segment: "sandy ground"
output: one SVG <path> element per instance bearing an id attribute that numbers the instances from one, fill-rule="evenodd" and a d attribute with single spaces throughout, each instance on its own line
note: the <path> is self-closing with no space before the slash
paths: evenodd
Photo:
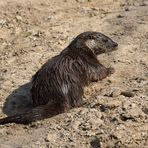
<path id="1" fill-rule="evenodd" d="M 74 148 L 95 148 L 99 147 L 104 148 L 116 147 L 146 148 L 148 145 L 148 0 L 56 0 L 0 0 L 0 118 L 28 110 L 32 108 L 29 90 L 30 90 L 30 80 L 32 76 L 48 59 L 57 54 L 68 45 L 73 38 L 80 33 L 88 30 L 99 31 L 109 36 L 119 44 L 119 50 L 109 54 L 101 55 L 97 58 L 105 65 L 114 67 L 116 71 L 112 76 L 100 82 L 91 84 L 85 91 L 85 104 L 80 108 L 73 109 L 67 113 L 59 115 L 55 117 L 27 125 L 8 124 L 0 127 L 0 148 L 47 148 L 51 147 Z"/>

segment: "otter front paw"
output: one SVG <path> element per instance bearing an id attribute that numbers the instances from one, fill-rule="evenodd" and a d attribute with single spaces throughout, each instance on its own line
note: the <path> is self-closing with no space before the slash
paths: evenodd
<path id="1" fill-rule="evenodd" d="M 108 69 L 108 74 L 109 76 L 114 73 L 115 73 L 115 69 L 111 67 L 106 69 Z"/>

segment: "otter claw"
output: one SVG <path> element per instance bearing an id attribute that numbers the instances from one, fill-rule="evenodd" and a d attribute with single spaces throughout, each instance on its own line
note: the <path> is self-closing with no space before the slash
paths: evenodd
<path id="1" fill-rule="evenodd" d="M 108 67 L 108 72 L 109 76 L 114 73 L 115 73 L 115 69 L 111 67 L 109 69 Z"/>

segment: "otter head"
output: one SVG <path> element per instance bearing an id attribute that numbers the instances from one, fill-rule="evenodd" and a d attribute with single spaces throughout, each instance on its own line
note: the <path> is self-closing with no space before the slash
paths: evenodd
<path id="1" fill-rule="evenodd" d="M 72 43 L 75 47 L 75 48 L 82 49 L 87 48 L 88 50 L 88 48 L 96 55 L 117 50 L 118 44 L 108 37 L 101 33 L 97 32 L 85 32 L 79 35 L 74 39 Z"/>

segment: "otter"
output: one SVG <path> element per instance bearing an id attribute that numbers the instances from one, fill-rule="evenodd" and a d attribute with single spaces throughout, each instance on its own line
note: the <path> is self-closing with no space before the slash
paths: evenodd
<path id="1" fill-rule="evenodd" d="M 89 32 L 84 32 L 80 34 L 58 55 L 48 60 L 35 74 L 32 79 L 32 86 L 31 90 L 33 103 L 34 108 L 30 111 L 23 113 L 0 119 L 0 125 L 14 122 L 15 123 L 24 124 L 28 124 L 32 122 L 57 115 L 66 112 L 74 107 L 78 107 L 82 106 L 83 102 L 82 98 L 83 96 L 83 88 L 91 82 L 101 80 L 114 73 L 114 68 L 107 68 L 99 62 L 96 55 L 117 50 L 118 44 L 108 37 L 100 32 L 95 32 L 91 31 Z"/>

